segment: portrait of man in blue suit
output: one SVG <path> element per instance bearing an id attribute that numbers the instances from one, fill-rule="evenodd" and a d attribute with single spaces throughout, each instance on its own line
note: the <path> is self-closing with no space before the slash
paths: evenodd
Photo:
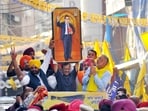
<path id="1" fill-rule="evenodd" d="M 64 18 L 64 22 L 60 22 L 59 18 L 57 16 L 57 26 L 61 28 L 61 30 L 60 37 L 63 43 L 64 51 L 64 57 L 65 61 L 71 60 L 72 58 L 71 54 L 72 50 L 72 39 L 74 32 L 75 34 L 75 29 L 72 23 L 70 23 L 70 16 L 69 15 L 65 15 Z"/>

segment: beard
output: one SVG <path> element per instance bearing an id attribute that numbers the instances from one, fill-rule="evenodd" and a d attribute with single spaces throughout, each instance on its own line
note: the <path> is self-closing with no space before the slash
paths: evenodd
<path id="1" fill-rule="evenodd" d="M 31 72 L 30 70 L 31 74 L 37 75 L 39 72 L 39 70 L 31 70 Z"/>
<path id="2" fill-rule="evenodd" d="M 23 70 L 28 71 L 31 69 L 28 67 Z"/>

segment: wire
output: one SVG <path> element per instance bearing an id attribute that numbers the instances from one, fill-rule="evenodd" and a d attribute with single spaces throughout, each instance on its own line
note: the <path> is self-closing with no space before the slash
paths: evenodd
<path id="1" fill-rule="evenodd" d="M 11 11 L 13 12 L 9 11 L 9 13 L 16 13 L 26 11 L 33 9 L 32 6 L 31 8 L 22 10 L 16 11 Z M 5 13 L 0 13 L 0 14 L 4 14 Z"/>
<path id="2" fill-rule="evenodd" d="M 11 9 L 18 9 L 18 8 L 28 8 L 22 5 L 22 6 L 19 7 L 12 7 L 12 8 L 9 7 L 9 8 L 2 8 L 0 10 L 11 10 Z M 23 7 L 22 6 L 23 6 Z"/>
<path id="3" fill-rule="evenodd" d="M 1 10 L 7 10 L 16 9 L 24 7 L 29 7 L 31 6 L 23 4 L 20 2 L 14 4 L 19 4 L 23 6 L 19 7 L 9 8 L 5 9 L 7 8 L 3 9 L 0 9 Z M 29 10 L 29 9 L 25 9 L 23 10 L 11 12 L 9 13 L 15 13 L 23 11 Z M 30 9 L 32 8 L 32 9 L 41 11 L 42 13 L 43 11 L 38 9 L 34 9 L 34 7 L 32 7 Z M 46 13 L 50 13 L 48 12 L 43 12 Z M 2 14 L 4 13 L 0 13 L 1 14 Z M 51 0 L 53 1 L 55 0 Z M 48 2 L 47 1 L 47 3 L 48 3 Z M 0 3 L 0 5 L 1 5 L 1 4 Z"/>
<path id="4" fill-rule="evenodd" d="M 26 7 L 27 6 L 20 3 L 12 3 L 10 4 L 0 4 L 0 7 L 4 6 L 4 7 L 0 9 L 0 10 L 4 10 L 13 9 Z M 11 6 L 9 5 L 13 6 L 8 8 L 3 8 L 7 6 L 4 5 L 8 5 Z M 20 5 L 22 6 L 16 7 L 12 7 L 19 4 Z"/>
<path id="5" fill-rule="evenodd" d="M 17 3 L 10 3 L 6 4 L 0 4 L 1 5 L 8 5 L 19 4 Z"/>
<path id="6" fill-rule="evenodd" d="M 28 10 L 32 9 L 32 7 L 26 5 L 19 3 L 13 3 L 12 2 L 12 7 L 5 8 L 0 8 L 0 12 L 2 10 L 9 10 L 9 13 L 15 13 Z M 13 7 L 15 4 L 21 5 L 22 6 L 14 7 Z M 16 10 L 14 9 L 19 9 L 16 11 L 10 11 L 12 10 Z M 0 6 L 3 6 L 3 4 L 0 4 Z M 21 9 L 23 8 L 27 8 L 29 9 Z M 2 13 L 0 13 L 0 14 L 4 14 Z M 7 4 L 10 5 L 11 5 L 11 4 Z M 4 5 L 6 5 L 5 3 Z M 31 7 L 29 8 L 27 7 Z M 19 10 L 20 9 L 22 10 Z"/>
<path id="7" fill-rule="evenodd" d="M 49 21 L 50 19 L 48 17 L 47 19 L 37 21 L 36 20 L 34 25 L 21 26 L 23 25 L 14 25 L 4 24 L 0 24 L 1 25 L 8 27 L 6 26 L 11 27 L 17 28 L 22 27 L 34 26 L 36 24 L 41 24 L 46 23 L 44 22 L 49 23 L 47 25 L 51 23 L 46 22 L 47 21 L 51 22 Z"/>

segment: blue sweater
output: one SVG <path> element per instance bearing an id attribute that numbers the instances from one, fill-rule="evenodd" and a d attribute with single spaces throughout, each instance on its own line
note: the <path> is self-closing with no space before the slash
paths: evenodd
<path id="1" fill-rule="evenodd" d="M 75 67 L 70 73 L 69 75 L 65 75 L 60 71 L 58 70 L 56 74 L 55 74 L 57 81 L 57 90 L 60 91 L 76 91 L 76 79 L 77 73 L 75 69 Z"/>
<path id="2" fill-rule="evenodd" d="M 30 81 L 28 85 L 26 85 L 33 88 L 34 91 L 38 86 L 42 85 L 41 84 L 39 78 L 35 75 L 30 73 L 29 71 L 29 73 Z M 46 76 L 42 70 L 41 69 L 39 75 L 47 89 L 49 90 L 47 91 L 51 91 L 52 89 L 49 85 L 47 79 L 47 77 Z"/>

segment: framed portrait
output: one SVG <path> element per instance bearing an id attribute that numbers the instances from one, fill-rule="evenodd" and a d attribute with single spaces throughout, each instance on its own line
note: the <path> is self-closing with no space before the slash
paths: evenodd
<path id="1" fill-rule="evenodd" d="M 77 62 L 81 60 L 82 58 L 82 49 L 81 32 L 81 14 L 79 9 L 74 7 L 75 8 L 56 8 L 52 13 L 52 17 L 53 39 L 55 43 L 55 46 L 53 50 L 53 58 L 58 62 Z"/>

